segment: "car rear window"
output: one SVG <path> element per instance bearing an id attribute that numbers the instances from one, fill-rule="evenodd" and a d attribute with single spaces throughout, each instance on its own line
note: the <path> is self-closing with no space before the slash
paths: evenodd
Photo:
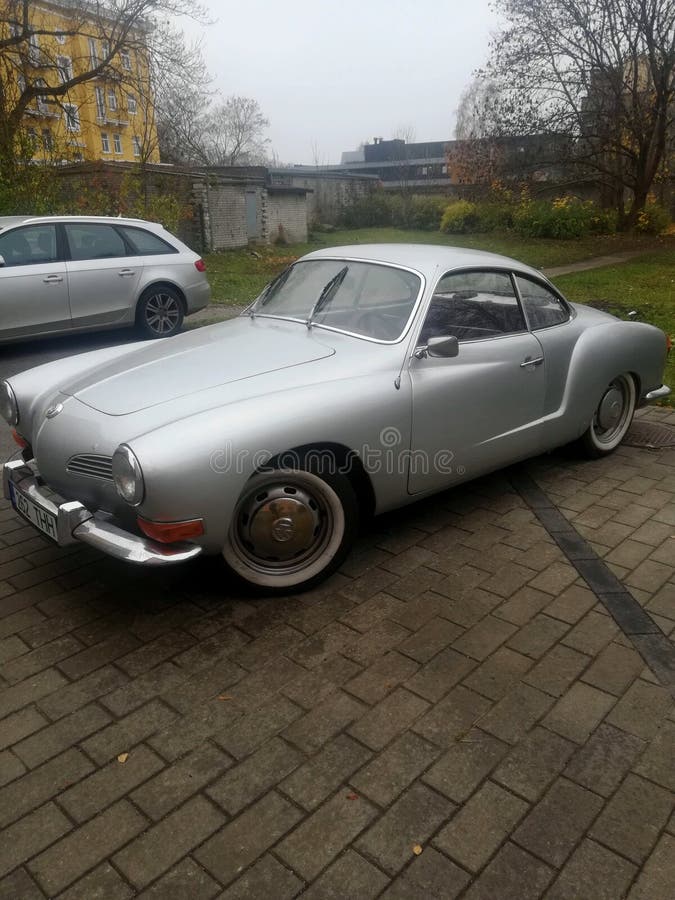
<path id="1" fill-rule="evenodd" d="M 160 255 L 165 254 L 178 253 L 179 251 L 157 235 L 144 229 L 126 226 L 119 226 L 119 229 L 133 249 L 139 255 Z"/>

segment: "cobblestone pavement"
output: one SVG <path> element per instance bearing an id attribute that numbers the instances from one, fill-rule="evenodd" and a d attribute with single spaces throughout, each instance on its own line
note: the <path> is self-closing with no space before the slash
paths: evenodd
<path id="1" fill-rule="evenodd" d="M 124 568 L 85 549 L 57 550 L 0 505 L 0 898 L 255 898 L 434 898 L 660 900 L 675 896 L 675 714 L 671 685 L 661 685 L 502 472 L 376 521 L 341 570 L 322 588 L 302 596 L 267 601 L 233 594 L 214 560 L 162 575 Z M 675 630 L 675 447 L 657 452 L 624 446 L 611 459 L 583 463 L 564 451 L 534 461 L 528 470 L 667 635 Z M 651 410 L 649 418 L 675 420 L 672 410 Z"/>

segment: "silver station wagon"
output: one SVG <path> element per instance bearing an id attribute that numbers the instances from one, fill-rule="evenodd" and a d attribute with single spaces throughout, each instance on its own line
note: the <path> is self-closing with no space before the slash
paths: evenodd
<path id="1" fill-rule="evenodd" d="M 158 224 L 135 219 L 96 217 L 0 217 L 0 342 L 57 334 L 135 326 L 146 338 L 167 337 L 179 331 L 185 316 L 206 306 L 211 298 L 204 263 L 197 254 Z"/>
<path id="2" fill-rule="evenodd" d="M 203 553 L 219 555 L 238 578 L 268 593 L 287 593 L 310 587 L 341 564 L 364 517 L 390 510 L 514 462 L 577 440 L 585 453 L 598 458 L 618 447 L 638 406 L 670 393 L 661 382 L 668 344 L 662 331 L 648 324 L 619 320 L 601 311 L 570 303 L 537 271 L 504 256 L 435 246 L 362 245 L 321 250 L 301 258 L 272 282 L 241 317 L 162 341 L 114 347 L 63 359 L 11 377 L 0 385 L 0 411 L 13 429 L 24 456 L 4 466 L 4 491 L 18 512 L 61 545 L 84 542 L 120 559 L 151 565 L 170 565 Z"/>

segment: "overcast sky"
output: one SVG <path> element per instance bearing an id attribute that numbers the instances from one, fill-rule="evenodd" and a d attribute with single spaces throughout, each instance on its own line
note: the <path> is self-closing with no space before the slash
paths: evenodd
<path id="1" fill-rule="evenodd" d="M 378 136 L 389 138 L 400 128 L 412 127 L 416 141 L 441 140 L 452 138 L 457 101 L 473 70 L 485 62 L 489 37 L 495 23 L 487 0 L 262 0 L 245 0 L 237 2 L 204 1 L 216 23 L 205 27 L 182 21 L 182 27 L 190 36 L 203 35 L 203 53 L 215 84 L 225 95 L 239 94 L 255 98 L 270 121 L 269 138 L 280 161 L 287 163 L 315 163 L 315 143 L 320 163 L 339 163 L 341 151 L 356 149 L 360 143 Z"/>

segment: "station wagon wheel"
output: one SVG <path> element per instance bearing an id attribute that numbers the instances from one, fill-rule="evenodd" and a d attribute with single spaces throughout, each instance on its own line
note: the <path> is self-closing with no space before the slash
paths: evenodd
<path id="1" fill-rule="evenodd" d="M 593 416 L 590 426 L 581 439 L 581 445 L 586 454 L 592 458 L 598 458 L 612 452 L 622 441 L 632 421 L 636 405 L 636 388 L 634 378 L 628 374 L 623 374 L 614 379 L 608 386 L 602 396 Z"/>
<path id="2" fill-rule="evenodd" d="M 338 567 L 348 552 L 358 525 L 358 507 L 354 491 L 348 478 L 344 474 L 280 469 L 251 477 L 237 505 L 223 553 L 226 563 L 237 576 L 249 584 L 268 593 L 285 593 L 308 589 Z"/>
<path id="3" fill-rule="evenodd" d="M 158 285 L 150 288 L 144 292 L 138 304 L 137 319 L 138 326 L 145 336 L 153 338 L 160 338 L 172 336 L 179 331 L 183 321 L 183 304 L 180 296 L 173 288 L 163 285 Z"/>

